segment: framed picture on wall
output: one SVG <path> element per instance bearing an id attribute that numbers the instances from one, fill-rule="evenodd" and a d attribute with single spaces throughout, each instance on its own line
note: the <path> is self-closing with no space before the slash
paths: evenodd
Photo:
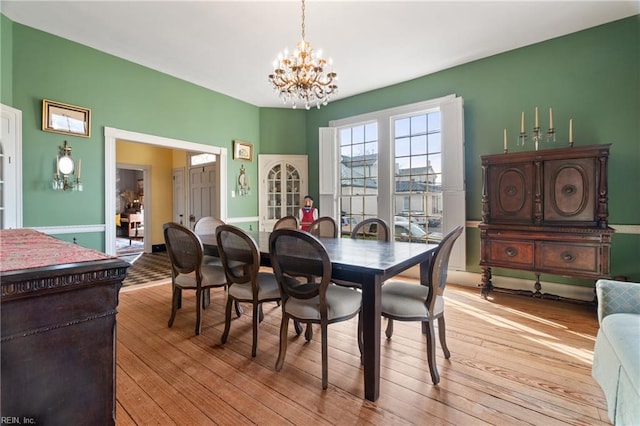
<path id="1" fill-rule="evenodd" d="M 239 160 L 252 161 L 253 157 L 253 144 L 241 141 L 235 140 L 233 142 L 233 160 Z"/>
<path id="2" fill-rule="evenodd" d="M 90 137 L 90 109 L 44 99 L 43 98 L 42 113 L 42 130 L 52 132 L 72 135 L 84 137 Z"/>

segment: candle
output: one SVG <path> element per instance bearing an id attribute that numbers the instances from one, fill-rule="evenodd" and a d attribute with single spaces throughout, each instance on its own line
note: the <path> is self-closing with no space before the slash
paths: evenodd
<path id="1" fill-rule="evenodd" d="M 505 127 L 503 134 L 504 151 L 507 151 L 507 130 Z"/>
<path id="2" fill-rule="evenodd" d="M 59 156 L 56 156 L 56 176 L 59 176 L 60 172 L 59 167 Z"/>
<path id="3" fill-rule="evenodd" d="M 524 120 L 525 120 L 524 116 L 524 112 L 522 112 L 521 115 L 521 127 L 520 132 L 522 135 L 525 131 L 525 125 Z"/>
<path id="4" fill-rule="evenodd" d="M 549 111 L 549 128 L 552 129 L 553 129 L 553 120 L 552 109 L 550 106 Z"/>
<path id="5" fill-rule="evenodd" d="M 80 180 L 81 174 L 81 159 L 79 159 L 78 164 L 78 172 L 77 179 Z"/>
<path id="6" fill-rule="evenodd" d="M 573 143 L 573 119 L 571 118 L 569 122 L 569 143 Z"/>
<path id="7" fill-rule="evenodd" d="M 539 128 L 538 111 L 538 107 L 535 107 L 535 119 L 534 128 Z"/>

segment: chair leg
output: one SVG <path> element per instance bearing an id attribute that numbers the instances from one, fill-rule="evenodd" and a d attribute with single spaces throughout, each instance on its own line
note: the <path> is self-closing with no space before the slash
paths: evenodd
<path id="1" fill-rule="evenodd" d="M 386 329 L 385 333 L 387 338 L 389 339 L 392 337 L 393 331 L 393 320 L 390 318 L 388 318 L 387 326 Z"/>
<path id="2" fill-rule="evenodd" d="M 326 320 L 321 322 L 321 334 L 322 356 L 322 388 L 327 390 L 328 384 L 328 350 L 327 333 L 328 325 Z M 310 326 L 310 323 L 307 325 Z"/>
<path id="3" fill-rule="evenodd" d="M 235 304 L 235 306 L 236 316 L 239 317 L 242 315 L 243 311 L 243 310 L 238 301 L 236 299 Z"/>
<path id="4" fill-rule="evenodd" d="M 172 301 L 172 309 L 170 318 L 168 322 L 168 327 L 171 328 L 174 322 L 177 311 L 180 307 L 180 299 L 181 289 L 178 287 L 174 286 L 173 290 Z"/>
<path id="5" fill-rule="evenodd" d="M 307 323 L 305 334 L 305 338 L 307 342 L 310 342 L 312 340 L 313 336 L 313 332 L 312 323 Z"/>
<path id="6" fill-rule="evenodd" d="M 447 346 L 446 341 L 446 334 L 444 314 L 438 317 L 438 326 L 439 338 L 445 359 L 449 359 L 450 357 L 450 352 Z"/>
<path id="7" fill-rule="evenodd" d="M 359 348 L 361 364 L 363 364 L 363 327 L 361 311 L 358 314 L 358 327 L 357 332 L 358 348 Z"/>
<path id="8" fill-rule="evenodd" d="M 302 327 L 299 321 L 298 320 L 294 320 L 294 328 L 297 336 L 298 336 L 303 332 Z"/>
<path id="9" fill-rule="evenodd" d="M 255 302 L 253 304 L 253 311 L 252 326 L 253 330 L 252 353 L 252 357 L 256 357 L 257 349 L 258 325 L 259 321 L 261 321 L 260 317 L 262 313 L 262 305 Z"/>
<path id="10" fill-rule="evenodd" d="M 210 304 L 210 288 L 209 288 L 202 290 L 204 291 L 203 304 L 203 308 L 207 308 Z"/>
<path id="11" fill-rule="evenodd" d="M 262 304 L 259 304 L 258 307 L 258 317 L 260 324 L 264 319 L 264 314 Z"/>
<path id="12" fill-rule="evenodd" d="M 223 333 L 221 337 L 221 343 L 224 344 L 226 343 L 229 334 L 231 321 L 231 310 L 234 303 L 235 299 L 228 294 L 225 312 L 225 328 Z"/>
<path id="13" fill-rule="evenodd" d="M 427 325 L 426 330 L 426 339 L 427 353 L 428 363 L 433 384 L 436 385 L 438 384 L 440 380 L 436 365 L 435 346 L 435 332 L 434 328 L 433 319 L 431 318 L 427 321 L 422 323 Z"/>
<path id="14" fill-rule="evenodd" d="M 280 371 L 282 368 L 286 354 L 287 348 L 287 340 L 289 317 L 284 311 L 282 314 L 282 318 L 280 330 L 280 343 L 279 352 L 275 367 L 276 371 Z"/>
<path id="15" fill-rule="evenodd" d="M 201 331 L 201 323 L 203 307 L 203 292 L 204 291 L 200 290 L 196 292 L 196 310 L 197 314 L 195 330 L 195 335 L 199 335 Z"/>
<path id="16" fill-rule="evenodd" d="M 182 306 L 182 292 L 181 288 L 177 287 L 174 286 L 174 292 L 177 288 L 178 292 L 177 303 L 177 307 L 179 310 Z"/>

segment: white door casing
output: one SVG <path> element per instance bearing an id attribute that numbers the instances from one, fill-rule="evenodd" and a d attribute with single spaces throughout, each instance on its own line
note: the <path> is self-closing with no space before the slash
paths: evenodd
<path id="1" fill-rule="evenodd" d="M 23 223 L 22 180 L 22 114 L 20 110 L 1 104 L 0 105 L 1 116 L 0 127 L 0 155 L 2 163 L 0 167 L 0 187 L 2 195 L 0 202 L 0 215 L 2 219 L 0 225 L 1 229 L 21 228 Z"/>

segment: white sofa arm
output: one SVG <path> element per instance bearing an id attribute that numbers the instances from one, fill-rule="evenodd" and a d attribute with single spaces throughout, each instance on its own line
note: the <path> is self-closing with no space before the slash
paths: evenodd
<path id="1" fill-rule="evenodd" d="M 640 314 L 640 283 L 626 282 L 601 279 L 596 282 L 596 292 L 598 303 L 598 319 L 600 323 L 607 315 L 615 313 L 629 313 Z"/>

